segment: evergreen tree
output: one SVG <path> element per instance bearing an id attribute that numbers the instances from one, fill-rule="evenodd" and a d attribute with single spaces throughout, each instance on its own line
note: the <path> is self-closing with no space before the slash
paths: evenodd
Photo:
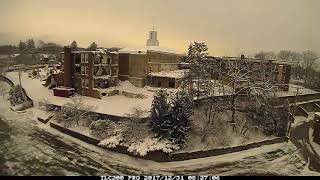
<path id="1" fill-rule="evenodd" d="M 208 55 L 207 49 L 208 51 L 207 45 L 204 43 L 193 42 L 195 43 L 189 45 L 188 52 L 186 59 L 186 62 L 190 63 L 189 64 L 189 72 L 188 72 L 184 81 L 188 84 L 189 88 L 188 87 L 189 92 L 193 95 L 196 94 L 197 98 L 199 98 L 201 90 L 203 90 L 202 85 L 206 84 L 209 74 L 210 76 L 209 69 L 210 69 L 209 65 L 205 63 L 206 62 L 202 60 Z M 196 87 L 197 91 L 196 93 L 192 92 L 194 91 L 193 84 L 194 86 L 194 81 L 196 81 Z"/>
<path id="2" fill-rule="evenodd" d="M 150 119 L 150 125 L 153 131 L 154 132 L 159 136 L 165 136 L 166 132 L 165 122 L 168 120 L 169 110 L 170 106 L 168 102 L 168 93 L 163 89 L 158 90 L 155 95 L 152 103 Z"/>
<path id="3" fill-rule="evenodd" d="M 18 47 L 20 51 L 21 52 L 25 51 L 27 46 L 26 43 L 20 40 Z"/>
<path id="4" fill-rule="evenodd" d="M 173 143 L 178 144 L 185 144 L 186 142 L 187 136 L 187 132 L 190 128 L 190 121 L 189 119 L 192 114 L 193 101 L 188 94 L 184 91 L 179 91 L 176 95 L 176 96 L 172 101 L 170 116 L 170 120 L 165 122 L 169 123 L 167 125 L 169 128 L 169 133 L 168 131 L 169 138 Z"/>
<path id="5" fill-rule="evenodd" d="M 33 51 L 36 47 L 35 48 L 35 43 L 33 39 L 34 38 L 31 38 L 27 40 L 27 48 L 29 51 Z"/>
<path id="6" fill-rule="evenodd" d="M 71 43 L 70 48 L 71 46 L 71 50 L 77 50 L 78 48 L 77 42 L 75 40 Z"/>
<path id="7" fill-rule="evenodd" d="M 88 50 L 92 50 L 92 51 L 97 49 L 98 45 L 94 42 L 88 47 Z"/>

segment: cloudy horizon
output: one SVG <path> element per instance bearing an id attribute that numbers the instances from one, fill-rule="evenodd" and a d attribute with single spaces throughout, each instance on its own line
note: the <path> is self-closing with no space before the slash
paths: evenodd
<path id="1" fill-rule="evenodd" d="M 94 40 L 98 45 L 107 47 L 116 46 L 125 47 L 145 45 L 149 30 L 151 30 L 153 23 L 158 33 L 158 38 L 162 47 L 177 49 L 182 52 L 186 51 L 188 44 L 193 41 L 201 41 L 207 43 L 211 55 L 228 55 L 251 54 L 262 50 L 267 51 L 294 50 L 298 51 L 311 50 L 320 53 L 320 23 L 318 19 L 320 15 L 320 1 L 316 0 L 209 0 L 194 1 L 178 0 L 173 1 L 165 0 L 138 0 L 134 1 L 128 0 L 94 0 L 90 1 L 80 0 L 70 0 L 66 1 L 58 0 L 0 0 L 0 44 L 16 44 L 21 40 L 32 38 L 37 40 L 52 41 L 64 45 L 69 44 L 75 39 L 80 46 L 86 47 Z"/>

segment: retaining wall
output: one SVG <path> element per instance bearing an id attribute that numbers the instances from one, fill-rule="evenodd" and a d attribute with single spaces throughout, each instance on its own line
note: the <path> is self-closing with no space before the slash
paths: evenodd
<path id="1" fill-rule="evenodd" d="M 116 122 L 123 120 L 126 118 L 128 118 L 123 116 L 118 116 L 114 115 L 106 114 L 90 111 L 89 113 L 96 115 L 99 118 L 97 119 L 106 120 L 110 120 Z M 51 110 L 53 110 L 57 108 L 58 109 L 62 108 L 60 107 L 62 106 L 51 104 L 46 104 L 52 107 Z M 140 119 L 143 121 L 149 120 L 148 119 L 148 117 L 145 117 Z M 41 104 L 40 102 L 39 104 Z"/>
<path id="2" fill-rule="evenodd" d="M 237 152 L 259 147 L 264 145 L 268 145 L 278 143 L 287 142 L 289 137 L 279 137 L 272 139 L 243 145 L 232 147 L 219 148 L 203 151 L 188 152 L 180 153 L 173 153 L 169 154 L 159 151 L 150 152 L 145 156 L 134 155 L 133 153 L 127 151 L 127 147 L 123 146 L 118 146 L 114 148 L 103 148 L 105 149 L 119 153 L 128 155 L 132 157 L 160 162 L 180 161 L 207 157 L 220 155 Z M 58 125 L 50 122 L 50 126 L 55 129 L 71 136 L 79 139 L 90 144 L 100 147 L 99 144 L 100 140 L 96 139 L 68 129 Z"/>
<path id="3" fill-rule="evenodd" d="M 76 132 L 71 130 L 58 125 L 50 122 L 50 127 L 51 127 L 59 131 L 69 135 L 73 137 L 77 138 L 87 143 L 98 146 L 98 143 L 101 141 L 91 137 L 89 137 L 80 133 Z"/>
<path id="4" fill-rule="evenodd" d="M 295 103 L 295 100 L 297 103 L 301 102 L 312 101 L 310 100 L 320 99 L 320 92 L 317 93 L 309 94 L 298 95 L 297 97 L 295 96 L 288 96 L 278 97 L 277 99 L 278 103 L 276 104 L 281 105 L 283 105 L 283 103 L 287 98 L 290 104 L 291 103 Z M 231 95 L 227 95 L 223 96 L 218 96 L 206 97 L 202 97 L 198 99 L 195 99 L 194 102 L 196 105 L 200 104 L 205 100 L 211 99 L 220 100 L 231 98 Z M 244 100 L 248 97 L 245 95 L 239 95 L 238 98 L 241 99 L 243 98 Z"/>
<path id="5" fill-rule="evenodd" d="M 180 161 L 206 157 L 213 156 L 221 155 L 231 153 L 238 152 L 254 148 L 260 147 L 264 145 L 268 145 L 278 143 L 286 142 L 288 141 L 288 137 L 280 137 L 269 140 L 266 140 L 262 141 L 239 146 L 231 147 L 220 148 L 203 151 L 199 151 L 183 153 L 174 153 L 170 155 L 170 161 Z"/>

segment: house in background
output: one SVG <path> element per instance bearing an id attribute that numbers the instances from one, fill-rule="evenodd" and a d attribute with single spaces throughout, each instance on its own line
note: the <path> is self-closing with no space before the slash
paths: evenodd
<path id="1" fill-rule="evenodd" d="M 57 59 L 55 55 L 53 54 L 39 54 L 38 57 L 41 65 L 42 64 L 53 64 L 57 62 Z"/>
<path id="2" fill-rule="evenodd" d="M 245 58 L 242 54 L 242 57 L 215 57 L 209 56 L 203 59 L 207 64 L 208 62 L 212 68 L 213 66 L 213 72 L 221 72 L 222 77 L 228 77 L 228 72 L 230 68 L 234 68 L 234 63 L 242 64 L 239 66 L 247 66 L 242 69 L 247 69 L 249 73 L 250 78 L 257 82 L 262 82 L 267 81 L 271 84 L 278 88 L 278 90 L 287 91 L 289 90 L 289 86 L 291 71 L 291 64 L 287 61 L 279 60 L 267 59 Z M 218 73 L 213 78 L 217 79 Z"/>

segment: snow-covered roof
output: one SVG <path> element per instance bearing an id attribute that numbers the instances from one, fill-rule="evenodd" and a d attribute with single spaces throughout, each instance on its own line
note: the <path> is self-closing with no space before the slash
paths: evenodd
<path id="1" fill-rule="evenodd" d="M 149 73 L 149 76 L 158 77 L 177 78 L 175 79 L 183 78 L 188 70 L 181 69 L 183 70 L 166 71 L 154 72 Z"/>
<path id="2" fill-rule="evenodd" d="M 149 51 L 159 52 L 173 54 L 182 55 L 182 53 L 177 51 L 177 50 L 165 48 L 157 46 L 145 46 L 143 47 L 135 47 L 131 48 L 127 47 L 120 50 L 119 49 L 119 53 L 123 53 L 136 54 L 146 54 L 148 50 Z"/>
<path id="3" fill-rule="evenodd" d="M 60 86 L 62 87 L 56 87 L 52 89 L 61 90 L 76 90 L 74 88 L 66 87 Z"/>
<path id="4" fill-rule="evenodd" d="M 100 48 L 98 49 L 91 51 L 93 50 L 74 51 L 71 52 L 73 53 L 87 53 L 102 54 L 120 54 L 116 51 L 109 51 L 108 49 L 104 49 Z M 64 52 L 60 53 L 63 54 L 64 54 Z"/>

